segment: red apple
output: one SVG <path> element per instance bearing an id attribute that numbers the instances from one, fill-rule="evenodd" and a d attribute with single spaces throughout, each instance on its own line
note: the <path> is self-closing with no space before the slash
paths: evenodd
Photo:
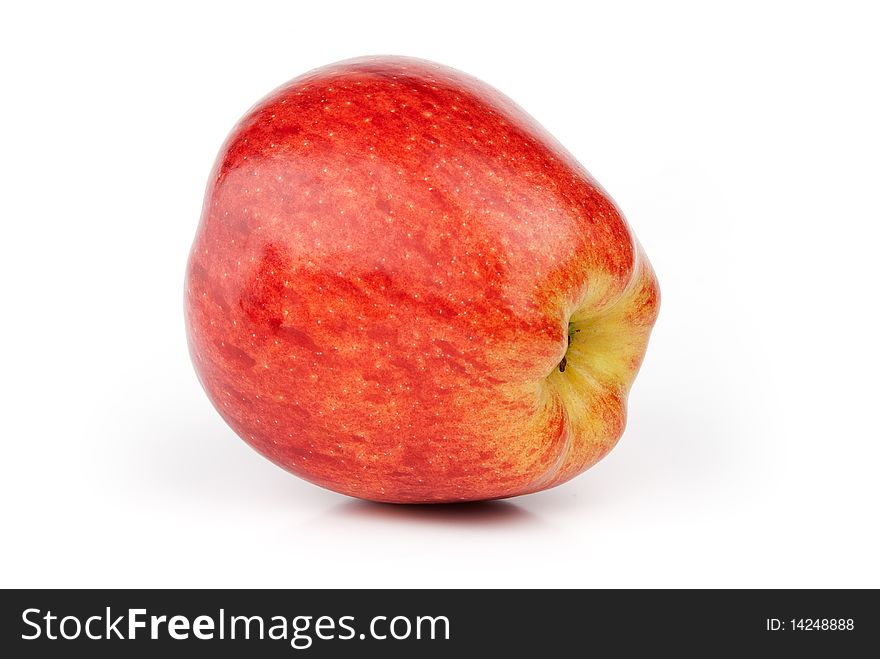
<path id="1" fill-rule="evenodd" d="M 553 487 L 584 471 L 608 453 L 624 430 L 627 392 L 639 368 L 658 309 L 658 286 L 651 266 L 616 205 L 574 157 L 518 106 L 494 89 L 463 73 L 422 60 L 379 57 L 346 61 L 305 74 L 273 92 L 247 113 L 225 142 L 214 166 L 186 274 L 186 319 L 190 352 L 202 384 L 219 413 L 246 442 L 278 465 L 321 486 L 356 497 L 387 502 L 448 502 L 509 497 Z"/>

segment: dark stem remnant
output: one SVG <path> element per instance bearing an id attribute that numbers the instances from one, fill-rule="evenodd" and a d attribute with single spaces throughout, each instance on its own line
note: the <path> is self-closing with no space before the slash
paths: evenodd
<path id="1" fill-rule="evenodd" d="M 564 356 L 560 362 L 558 367 L 560 372 L 565 372 L 567 364 L 566 356 Z M 569 332 L 567 342 L 567 350 L 571 344 L 571 339 L 572 333 L 576 333 L 580 331 L 580 329 L 570 329 Z"/>

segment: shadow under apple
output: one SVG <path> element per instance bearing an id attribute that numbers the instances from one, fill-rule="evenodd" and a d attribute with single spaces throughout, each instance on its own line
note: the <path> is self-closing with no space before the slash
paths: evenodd
<path id="1" fill-rule="evenodd" d="M 398 523 L 409 525 L 416 524 L 439 526 L 468 527 L 495 527 L 539 524 L 539 518 L 521 506 L 510 501 L 485 501 L 439 504 L 395 504 L 379 503 L 362 500 L 349 500 L 329 510 L 328 515 L 340 519 L 354 519 L 360 521 L 376 521 Z"/>

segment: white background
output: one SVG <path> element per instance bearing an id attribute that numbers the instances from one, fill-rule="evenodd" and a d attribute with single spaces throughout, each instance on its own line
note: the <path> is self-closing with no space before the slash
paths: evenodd
<path id="1" fill-rule="evenodd" d="M 878 16 L 867 3 L 669 3 L 372 2 L 147 4 L 137 11 L 122 4 L 8 3 L 0 10 L 2 238 L 2 415 L 0 586 L 249 586 L 880 587 L 878 382 L 877 242 L 880 237 L 880 116 Z M 299 481 L 254 453 L 227 428 L 199 387 L 186 351 L 182 313 L 183 273 L 211 163 L 237 117 L 269 90 L 308 69 L 348 57 L 377 52 L 430 58 L 476 75 L 508 94 L 554 133 L 617 199 L 654 263 L 664 292 L 661 315 L 631 399 L 629 427 L 614 453 L 589 472 L 556 490 L 500 503 L 437 509 L 391 507 L 355 501 Z"/>

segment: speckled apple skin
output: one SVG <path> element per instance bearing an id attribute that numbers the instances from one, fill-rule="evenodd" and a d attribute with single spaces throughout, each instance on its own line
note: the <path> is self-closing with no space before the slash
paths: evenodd
<path id="1" fill-rule="evenodd" d="M 508 497 L 540 490 L 566 481 L 601 459 L 614 445 L 625 427 L 626 395 L 640 365 L 658 309 L 659 293 L 654 273 L 617 206 L 572 156 L 516 104 L 488 85 L 457 71 L 419 59 L 376 57 L 345 61 L 305 74 L 271 93 L 244 116 L 222 147 L 211 176 L 186 275 L 185 316 L 191 356 L 202 385 L 220 414 L 247 443 L 278 465 L 318 485 L 356 497 L 387 502 L 450 502 Z"/>

